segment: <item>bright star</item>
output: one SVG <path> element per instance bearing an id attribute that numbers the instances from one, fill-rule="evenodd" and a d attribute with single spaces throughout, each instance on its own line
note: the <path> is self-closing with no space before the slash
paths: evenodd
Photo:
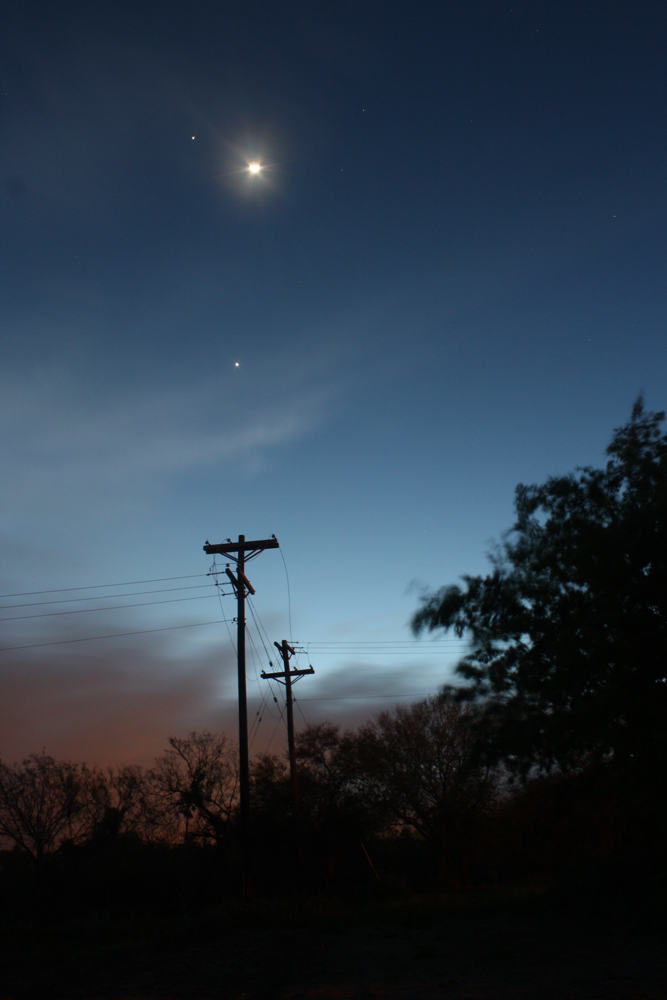
<path id="1" fill-rule="evenodd" d="M 234 364 L 234 367 L 240 367 L 240 362 L 236 361 Z"/>

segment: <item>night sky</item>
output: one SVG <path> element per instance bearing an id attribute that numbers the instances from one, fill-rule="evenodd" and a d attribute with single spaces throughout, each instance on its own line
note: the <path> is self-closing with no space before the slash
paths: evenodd
<path id="1" fill-rule="evenodd" d="M 149 763 L 171 736 L 209 727 L 235 733 L 235 660 L 225 622 L 236 614 L 233 598 L 216 596 L 203 543 L 277 535 L 281 549 L 264 553 L 247 567 L 266 644 L 292 637 L 317 672 L 299 683 L 297 723 L 330 719 L 353 726 L 380 709 L 430 693 L 449 678 L 460 642 L 412 641 L 409 622 L 421 591 L 485 569 L 487 551 L 511 524 L 514 486 L 604 460 L 604 448 L 641 391 L 650 410 L 667 407 L 665 240 L 667 213 L 667 6 L 653 1 L 355 3 L 37 2 L 5 2 L 0 45 L 2 425 L 1 588 L 3 596 L 0 663 L 0 756 L 9 763 L 37 749 L 91 763 Z M 282 751 L 285 733 L 272 694 L 256 673 L 269 665 L 253 620 L 256 653 L 247 666 L 254 750 Z"/>

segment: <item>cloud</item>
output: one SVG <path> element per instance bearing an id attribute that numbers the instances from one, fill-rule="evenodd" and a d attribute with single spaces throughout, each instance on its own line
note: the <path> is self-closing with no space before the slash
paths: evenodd
<path id="1" fill-rule="evenodd" d="M 192 730 L 226 731 L 234 740 L 237 735 L 237 676 L 235 652 L 220 632 L 215 641 L 199 647 L 190 643 L 176 656 L 167 634 L 114 639 L 107 642 L 0 654 L 0 758 L 11 763 L 43 747 L 54 756 L 103 766 L 138 763 L 148 767 L 162 751 L 170 735 L 183 735 Z M 381 711 L 417 700 L 435 688 L 428 664 L 403 663 L 388 669 L 370 668 L 368 661 L 349 661 L 342 667 L 328 671 L 317 666 L 314 677 L 307 676 L 295 687 L 297 728 L 327 719 L 345 728 L 355 728 Z M 251 753 L 283 753 L 286 741 L 282 688 L 253 680 L 252 665 L 248 665 L 248 716 L 252 734 Z M 273 704 L 274 692 L 281 706 Z"/>
<path id="2" fill-rule="evenodd" d="M 92 651 L 64 649 L 42 653 L 4 654 L 0 666 L 0 757 L 9 763 L 43 747 L 57 757 L 81 760 L 100 765 L 130 763 L 150 764 L 161 751 L 170 735 L 182 735 L 193 729 L 209 729 L 236 732 L 235 657 L 228 644 L 177 660 L 160 657 L 160 643 L 153 638 L 151 646 L 119 640 Z"/>
<path id="3" fill-rule="evenodd" d="M 379 660 L 373 664 L 368 661 L 349 661 L 342 666 L 327 671 L 317 667 L 314 678 L 306 677 L 295 690 L 298 713 L 303 723 L 314 723 L 327 720 L 339 725 L 344 729 L 354 729 L 382 711 L 391 710 L 398 704 L 409 704 L 436 692 L 443 679 L 441 669 L 434 671 L 435 664 L 422 658 L 416 663 L 407 660 L 398 666 L 387 667 Z"/>
<path id="4" fill-rule="evenodd" d="M 17 377 L 1 386 L 0 417 L 2 424 L 4 474 L 11 486 L 6 503 L 22 510 L 34 504 L 43 505 L 47 493 L 51 504 L 70 503 L 82 487 L 105 507 L 103 495 L 109 490 L 145 489 L 158 486 L 167 477 L 179 476 L 234 461 L 248 474 L 255 474 L 271 451 L 291 445 L 317 429 L 325 415 L 328 402 L 326 390 L 321 387 L 294 396 L 271 398 L 261 406 L 256 398 L 245 407 L 235 404 L 238 400 L 221 398 L 215 386 L 174 386 L 129 392 L 127 388 L 113 396 L 90 398 L 84 380 L 56 369 L 34 377 Z"/>

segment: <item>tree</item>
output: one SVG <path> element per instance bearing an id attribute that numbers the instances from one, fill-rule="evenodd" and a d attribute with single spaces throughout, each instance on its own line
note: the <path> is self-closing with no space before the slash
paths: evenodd
<path id="1" fill-rule="evenodd" d="M 155 798 L 167 824 L 172 821 L 172 836 L 177 836 L 183 829 L 186 836 L 221 846 L 226 842 L 232 817 L 237 804 L 239 779 L 237 749 L 225 735 L 206 732 L 192 732 L 184 739 L 169 737 L 169 749 L 158 759 L 150 775 Z"/>
<path id="2" fill-rule="evenodd" d="M 112 841 L 123 835 L 130 835 L 145 842 L 159 838 L 159 817 L 146 773 L 138 765 L 127 765 L 117 769 L 109 768 L 105 771 L 85 769 L 86 780 L 82 788 L 82 814 L 86 820 L 91 839 L 97 843 Z"/>
<path id="3" fill-rule="evenodd" d="M 367 784 L 359 773 L 355 733 L 341 733 L 338 726 L 323 722 L 305 727 L 296 735 L 296 755 L 298 764 L 301 825 L 305 846 L 312 857 L 317 855 L 324 860 L 329 885 L 339 872 L 347 877 L 360 865 L 364 872 L 369 868 L 362 843 L 382 829 L 383 819 L 377 808 L 377 803 L 369 799 Z"/>
<path id="4" fill-rule="evenodd" d="M 59 761 L 43 752 L 30 754 L 21 764 L 8 765 L 0 761 L 0 833 L 27 853 L 41 872 L 49 859 L 61 852 L 65 845 L 78 845 L 115 839 L 120 834 L 131 833 L 143 839 L 150 839 L 157 820 L 150 808 L 147 785 L 142 769 L 134 766 L 106 770 L 66 761 Z"/>
<path id="5" fill-rule="evenodd" d="M 354 738 L 358 772 L 366 786 L 366 796 L 379 804 L 389 824 L 395 828 L 407 827 L 432 844 L 442 842 L 451 830 L 456 817 L 472 812 L 489 800 L 493 792 L 493 781 L 488 767 L 481 763 L 476 754 L 476 736 L 472 723 L 476 713 L 470 709 L 439 695 L 379 714 L 375 719 L 361 727 Z"/>
<path id="6" fill-rule="evenodd" d="M 90 808 L 88 792 L 99 776 L 99 772 L 91 772 L 82 765 L 56 760 L 43 751 L 29 755 L 21 764 L 8 765 L 0 761 L 0 833 L 27 853 L 41 872 L 48 859 L 61 849 L 65 842 L 80 843 L 90 837 L 98 814 Z"/>
<path id="7" fill-rule="evenodd" d="M 250 762 L 251 796 L 254 829 L 259 822 L 275 835 L 276 827 L 289 826 L 291 818 L 291 787 L 286 763 L 277 756 L 265 752 Z"/>
<path id="8" fill-rule="evenodd" d="M 659 429 L 665 414 L 645 412 L 641 398 L 634 405 L 629 423 L 614 431 L 604 469 L 586 467 L 533 486 L 518 485 L 515 497 L 516 523 L 490 558 L 493 570 L 486 576 L 463 576 L 465 588 L 455 585 L 425 595 L 412 623 L 414 631 L 449 629 L 470 641 L 470 650 L 455 669 L 465 682 L 458 697 L 479 700 L 486 708 L 488 744 L 512 767 L 525 775 L 532 769 L 567 768 L 598 760 L 622 764 L 666 760 L 667 693 L 665 651 L 667 639 L 667 436 Z"/>
<path id="9" fill-rule="evenodd" d="M 304 808 L 304 815 L 312 825 L 327 828 L 335 816 L 339 815 L 347 794 L 350 774 L 346 764 L 345 754 L 340 752 L 344 737 L 340 732 L 339 727 L 327 722 L 305 726 L 296 736 L 296 748 L 302 804 Z"/>

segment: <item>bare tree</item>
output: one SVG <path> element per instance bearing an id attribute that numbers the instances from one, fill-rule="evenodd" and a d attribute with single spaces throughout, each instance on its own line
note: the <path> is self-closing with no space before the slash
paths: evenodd
<path id="1" fill-rule="evenodd" d="M 169 737 L 169 748 L 157 760 L 149 776 L 153 792 L 153 798 L 165 830 L 171 839 L 180 836 L 195 838 L 203 842 L 212 842 L 219 846 L 226 841 L 230 824 L 238 799 L 238 755 L 235 745 L 223 734 L 215 734 L 205 731 L 200 733 L 192 732 L 184 739 Z"/>
<path id="2" fill-rule="evenodd" d="M 144 841 L 160 839 L 160 816 L 155 804 L 147 774 L 138 765 L 129 765 L 118 768 L 109 768 L 105 771 L 89 769 L 84 766 L 81 771 L 85 779 L 82 788 L 83 805 L 82 814 L 91 837 L 96 840 L 107 840 L 130 834 Z"/>
<path id="3" fill-rule="evenodd" d="M 0 761 L 0 833 L 26 851 L 38 867 L 42 867 L 47 858 L 59 850 L 65 841 L 80 842 L 89 837 L 94 824 L 93 809 L 87 808 L 88 788 L 92 781 L 92 772 L 82 766 L 65 761 L 57 761 L 43 751 L 29 755 L 21 764 L 8 765 Z"/>

